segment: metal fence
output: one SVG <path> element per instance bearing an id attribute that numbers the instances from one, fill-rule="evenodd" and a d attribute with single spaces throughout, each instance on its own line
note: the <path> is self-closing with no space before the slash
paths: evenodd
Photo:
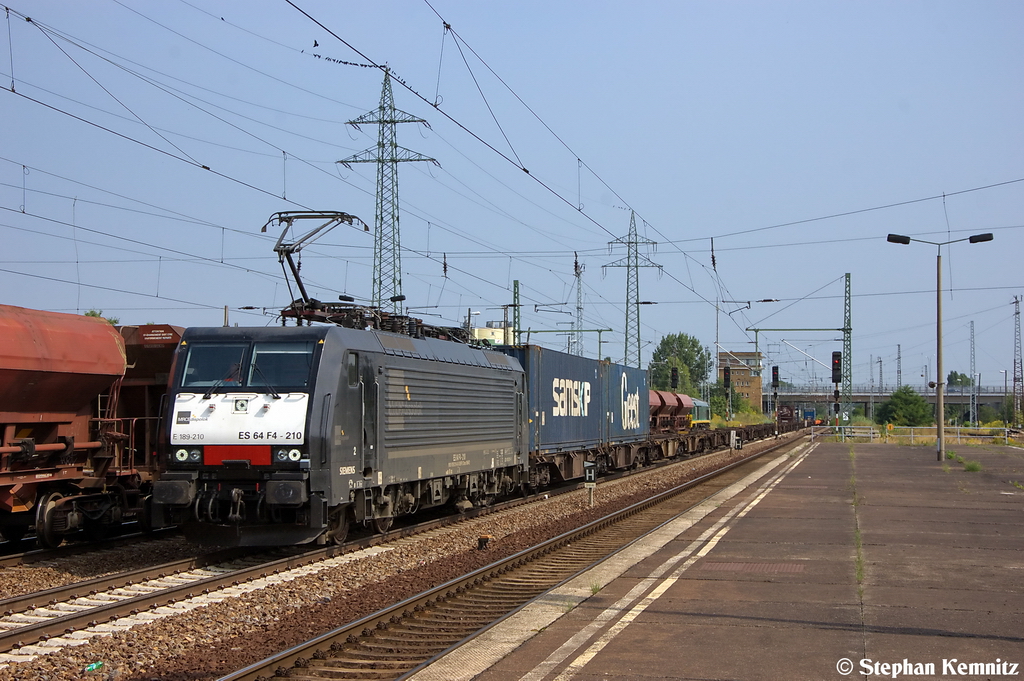
<path id="1" fill-rule="evenodd" d="M 801 394 L 831 396 L 834 391 L 834 383 L 816 383 L 814 384 L 799 385 L 781 384 L 778 389 L 778 394 Z M 880 395 L 887 399 L 896 389 L 896 384 L 885 384 L 881 386 L 874 384 L 853 384 L 851 393 L 859 395 Z M 997 385 L 986 386 L 981 384 L 977 389 L 978 394 L 989 395 L 1012 396 L 1012 389 L 1008 392 L 1005 386 Z M 945 395 L 971 395 L 971 387 L 952 386 L 946 385 Z M 922 384 L 906 384 L 902 386 L 909 386 L 917 393 L 922 395 L 935 394 L 935 388 Z"/>
<path id="2" fill-rule="evenodd" d="M 895 442 L 913 444 L 935 443 L 936 439 L 936 427 L 894 427 L 890 429 L 885 427 L 861 426 L 816 426 L 811 428 L 811 439 L 862 440 L 884 442 Z M 1020 433 L 1011 429 L 1003 428 L 947 427 L 943 429 L 946 444 L 958 444 L 982 442 L 991 442 L 999 444 L 1011 444 L 1013 435 Z"/>

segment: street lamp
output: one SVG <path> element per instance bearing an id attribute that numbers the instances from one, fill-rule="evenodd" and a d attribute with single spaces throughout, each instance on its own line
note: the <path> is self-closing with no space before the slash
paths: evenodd
<path id="1" fill-rule="evenodd" d="M 963 241 L 974 243 L 985 242 L 993 240 L 993 233 L 986 233 L 973 235 L 967 238 L 942 242 L 934 242 L 912 238 L 904 235 L 892 234 L 887 235 L 887 242 L 906 245 L 913 241 L 937 246 L 937 320 L 936 324 L 937 354 L 936 379 L 935 383 L 937 416 L 937 461 L 943 461 L 945 453 L 944 432 L 944 384 L 942 348 L 942 299 L 941 250 L 942 246 Z"/>
<path id="2" fill-rule="evenodd" d="M 1004 417 L 1004 428 L 1008 428 L 1007 409 L 1008 388 L 1007 377 L 1007 370 L 999 370 L 1004 376 L 1004 394 L 1001 407 L 1001 411 Z"/>

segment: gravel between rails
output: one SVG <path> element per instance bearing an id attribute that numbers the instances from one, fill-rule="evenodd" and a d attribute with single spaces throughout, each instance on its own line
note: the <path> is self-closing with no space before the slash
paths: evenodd
<path id="1" fill-rule="evenodd" d="M 784 441 L 798 440 L 800 434 L 787 434 L 775 440 L 747 443 L 743 451 L 722 451 L 599 485 L 595 507 L 589 509 L 585 489 L 426 533 L 362 552 L 347 555 L 343 564 L 217 602 L 213 602 L 119 632 L 96 635 L 77 647 L 66 647 L 51 654 L 0 669 L 0 681 L 103 679 L 122 681 L 196 681 L 214 679 L 449 580 L 631 504 L 739 458 L 750 455 Z M 487 550 L 476 550 L 479 536 L 493 535 Z M 85 666 L 102 661 L 102 670 L 84 672 Z"/>
<path id="2" fill-rule="evenodd" d="M 23 595 L 130 570 L 200 555 L 208 550 L 187 542 L 181 537 L 170 537 L 104 549 L 48 561 L 43 561 L 0 569 L 0 599 Z"/>

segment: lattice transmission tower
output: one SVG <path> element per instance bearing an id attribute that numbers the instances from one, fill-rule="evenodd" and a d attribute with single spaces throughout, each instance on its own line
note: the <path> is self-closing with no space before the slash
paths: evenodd
<path id="1" fill-rule="evenodd" d="M 660 271 L 661 267 L 646 256 L 639 255 L 639 245 L 655 246 L 656 242 L 638 236 L 636 227 L 635 212 L 631 211 L 629 236 L 619 238 L 609 243 L 609 248 L 616 244 L 625 244 L 627 248 L 627 256 L 604 267 L 627 267 L 625 347 L 623 364 L 640 368 L 641 355 L 640 348 L 640 326 L 639 267 L 657 267 Z"/>
<path id="2" fill-rule="evenodd" d="M 385 68 L 379 107 L 346 123 L 357 128 L 363 124 L 379 125 L 377 145 L 338 162 L 348 167 L 354 163 L 377 163 L 377 176 L 373 277 L 371 305 L 383 309 L 390 303 L 391 311 L 400 315 L 402 294 L 398 186 L 398 162 L 428 161 L 438 165 L 438 161 L 396 145 L 396 125 L 400 123 L 420 123 L 429 127 L 427 121 L 402 111 L 395 109 L 389 69 Z"/>
<path id="3" fill-rule="evenodd" d="M 574 252 L 574 272 L 576 292 L 576 306 L 573 331 L 570 337 L 569 354 L 580 356 L 584 355 L 583 336 L 584 323 L 583 312 L 582 275 L 586 265 L 581 265 L 578 259 L 578 254 Z"/>

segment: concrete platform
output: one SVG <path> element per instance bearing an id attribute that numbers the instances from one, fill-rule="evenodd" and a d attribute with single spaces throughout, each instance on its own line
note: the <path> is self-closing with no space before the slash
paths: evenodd
<path id="1" fill-rule="evenodd" d="M 1024 677 L 1024 487 L 1024 449 L 997 446 L 953 447 L 957 456 L 983 464 L 981 472 L 967 472 L 958 461 L 936 462 L 934 447 L 818 443 L 770 460 L 756 473 L 709 501 L 509 617 L 464 646 L 411 676 L 418 681 L 469 679 L 488 681 L 715 679 L 974 678 Z"/>

